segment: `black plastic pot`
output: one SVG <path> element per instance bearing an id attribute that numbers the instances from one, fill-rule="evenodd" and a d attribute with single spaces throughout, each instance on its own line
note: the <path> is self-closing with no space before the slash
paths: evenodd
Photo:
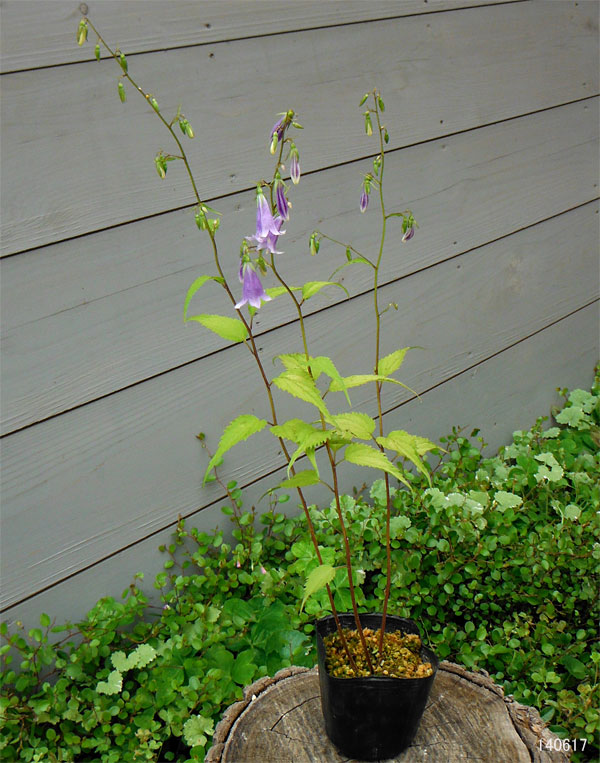
<path id="1" fill-rule="evenodd" d="M 424 661 L 431 663 L 435 673 L 431 677 L 406 679 L 371 676 L 359 678 L 337 678 L 328 674 L 325 667 L 325 647 L 322 638 L 337 629 L 333 615 L 319 620 L 316 624 L 320 688 L 323 714 L 328 737 L 344 755 L 361 760 L 383 760 L 396 756 L 411 743 L 417 731 L 439 664 L 438 657 L 430 650 L 422 646 L 421 656 Z M 389 615 L 386 619 L 386 632 L 400 630 L 406 633 L 420 633 L 415 621 Z M 381 614 L 360 614 L 361 625 L 377 631 L 381 623 Z M 354 615 L 340 613 L 339 618 L 343 628 L 355 629 Z"/>

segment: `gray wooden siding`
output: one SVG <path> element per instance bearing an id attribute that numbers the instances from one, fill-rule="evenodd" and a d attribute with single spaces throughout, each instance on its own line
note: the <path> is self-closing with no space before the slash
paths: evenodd
<path id="1" fill-rule="evenodd" d="M 235 279 L 240 236 L 253 232 L 253 182 L 270 171 L 266 137 L 278 110 L 296 108 L 306 130 L 298 137 L 304 178 L 293 192 L 294 206 L 281 261 L 290 282 L 328 277 L 344 255 L 325 243 L 308 265 L 307 237 L 315 226 L 364 250 L 377 226 L 377 210 L 357 214 L 361 178 L 377 148 L 364 136 L 357 102 L 363 92 L 377 85 L 384 95 L 391 138 L 386 174 L 388 204 L 412 208 L 422 227 L 410 245 L 389 237 L 381 297 L 400 305 L 384 317 L 383 352 L 411 343 L 425 347 L 406 359 L 403 380 L 421 394 L 422 403 L 396 386 L 384 394 L 387 424 L 439 438 L 454 424 L 479 427 L 494 448 L 556 401 L 554 387 L 589 385 L 598 355 L 598 2 L 383 1 L 379 2 L 89 2 L 90 18 L 128 53 L 131 72 L 168 110 L 182 104 L 198 136 L 188 146 L 202 196 L 224 213 L 218 239 L 230 278 Z M 110 61 L 92 62 L 93 42 L 80 50 L 75 43 L 76 3 L 15 0 L 0 3 L 2 27 L 2 399 L 2 603 L 7 618 L 33 622 L 40 611 L 77 619 L 102 594 L 118 595 L 136 571 L 145 571 L 148 583 L 161 566 L 156 546 L 168 538 L 179 513 L 206 528 L 221 522 L 219 489 L 200 487 L 205 459 L 194 434 L 204 430 L 214 442 L 225 424 L 240 412 L 267 413 L 249 353 L 181 320 L 183 296 L 196 275 L 212 272 L 210 251 L 193 224 L 192 198 L 181 168 L 171 165 L 166 182 L 157 178 L 152 159 L 158 147 L 168 150 L 168 137 L 149 107 L 133 91 L 123 106 L 116 95 L 117 67 Z M 350 297 L 323 293 L 309 302 L 308 336 L 346 372 L 373 367 L 366 319 L 373 305 L 367 274 L 356 267 L 342 272 Z M 235 449 L 227 459 L 228 471 L 256 500 L 276 478 L 283 462 L 275 442 L 260 434 L 252 447 Z M 282 297 L 260 311 L 256 323 L 262 355 L 298 349 L 294 313 Z M 221 290 L 207 286 L 193 300 L 202 312 L 223 312 Z M 353 403 L 374 414 L 373 391 L 362 387 L 352 394 Z M 346 489 L 371 477 L 358 467 L 345 470 Z M 282 418 L 302 408 L 281 396 Z"/>

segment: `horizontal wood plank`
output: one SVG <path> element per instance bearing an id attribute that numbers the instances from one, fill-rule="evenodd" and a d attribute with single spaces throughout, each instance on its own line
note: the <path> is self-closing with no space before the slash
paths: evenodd
<path id="1" fill-rule="evenodd" d="M 167 525 L 179 514 L 186 515 L 220 498 L 218 488 L 201 489 L 204 458 L 195 436 L 202 429 L 213 445 L 227 423 L 241 413 L 269 416 L 264 393 L 249 352 L 239 345 L 6 437 L 2 441 L 3 481 L 2 586 L 3 606 L 16 602 L 134 541 Z M 582 221 L 589 210 L 583 207 L 386 286 L 381 291 L 381 304 L 397 302 L 399 311 L 388 311 L 383 322 L 381 355 L 410 344 L 426 348 L 412 353 L 401 379 L 417 392 L 432 387 L 598 298 L 598 280 L 579 276 L 594 269 L 597 253 Z M 370 372 L 373 363 L 371 321 L 372 295 L 368 293 L 307 318 L 306 326 L 313 353 L 331 355 L 342 373 Z M 254 436 L 254 447 L 234 449 L 227 459 L 227 472 L 243 486 L 273 470 L 281 460 L 276 442 L 266 431 Z M 301 350 L 296 327 L 290 324 L 263 336 L 258 348 L 270 375 L 276 373 L 269 361 L 275 354 Z M 352 405 L 373 415 L 377 408 L 371 386 L 352 390 Z M 280 393 L 276 398 L 287 416 L 315 414 L 302 403 Z M 395 385 L 386 385 L 385 410 L 401 404 L 410 394 Z M 345 409 L 343 401 L 329 403 Z"/>
<path id="2" fill-rule="evenodd" d="M 492 454 L 499 446 L 508 443 L 512 431 L 529 427 L 537 415 L 549 414 L 551 406 L 560 402 L 555 389 L 561 387 L 590 389 L 594 369 L 582 373 L 590 358 L 597 354 L 598 304 L 578 312 L 458 375 L 422 395 L 422 402 L 411 400 L 386 416 L 386 429 L 407 428 L 436 440 L 450 432 L 453 425 L 464 427 L 467 432 L 478 426 L 489 445 L 486 453 Z M 160 543 L 169 543 L 174 524 L 159 533 L 128 548 L 8 610 L 4 617 L 12 628 L 19 619 L 26 630 L 38 626 L 40 612 L 47 612 L 59 622 L 79 619 L 102 596 L 111 595 L 118 598 L 137 572 L 146 573 L 141 586 L 155 602 L 159 594 L 152 586 L 153 577 L 161 570 L 164 559 L 157 549 Z M 217 507 L 191 515 L 187 525 L 209 530 L 224 520 Z M 346 466 L 341 488 L 347 492 L 373 477 L 358 467 Z M 273 475 L 256 483 L 245 491 L 246 505 L 252 505 L 279 476 Z M 313 488 L 310 497 L 317 502 L 330 500 Z M 294 499 L 282 507 L 293 511 Z"/>
<path id="3" fill-rule="evenodd" d="M 221 349 L 224 341 L 196 325 L 182 326 L 182 304 L 187 288 L 199 274 L 215 272 L 207 237 L 199 235 L 190 212 L 180 211 L 4 259 L 1 265 L 3 385 L 1 430 L 6 434 Z M 380 283 L 396 279 L 591 200 L 597 196 L 598 154 L 596 110 L 586 101 L 391 153 L 386 163 L 386 201 L 388 209 L 412 207 L 421 228 L 412 242 L 399 248 L 392 223 Z M 359 251 L 372 256 L 380 218 L 375 198 L 366 215 L 360 215 L 356 205 L 362 175 L 371 166 L 366 162 L 339 167 L 304 178 L 292 192 L 293 214 L 279 243 L 286 253 L 278 258 L 283 274 L 291 284 L 304 283 L 308 260 L 312 279 L 327 279 L 344 258 L 344 249 L 323 241 L 319 257 L 308 258 L 307 239 L 315 225 L 338 240 L 351 241 Z M 240 290 L 236 275 L 240 236 L 250 233 L 255 213 L 252 192 L 221 199 L 217 206 L 224 216 L 218 239 L 225 269 L 234 291 Z M 284 296 L 261 311 L 255 323 L 258 334 L 295 319 L 295 309 Z M 190 312 L 231 313 L 231 306 L 222 290 L 210 283 L 193 300 Z M 370 289 L 371 270 L 353 267 L 338 274 L 352 296 Z M 306 303 L 307 312 L 320 310 L 346 298 L 342 291 L 332 289 Z"/>
<path id="4" fill-rule="evenodd" d="M 203 198 L 210 199 L 250 187 L 269 171 L 268 134 L 278 112 L 291 106 L 298 110 L 303 127 L 301 162 L 305 173 L 377 152 L 375 139 L 366 140 L 357 101 L 362 93 L 377 85 L 385 96 L 391 148 L 409 145 L 598 94 L 598 47 L 593 15 L 587 3 L 547 3 L 542 14 L 537 3 L 512 3 L 278 35 L 264 39 L 253 39 L 139 55 L 129 69 L 157 98 L 169 119 L 180 103 L 199 137 L 186 143 Z M 115 87 L 120 68 L 107 61 L 3 75 L 2 146 L 3 256 L 180 207 L 194 202 L 181 167 L 171 166 L 162 187 L 152 160 L 158 148 L 173 151 L 163 126 L 145 100 L 130 89 L 129 102 L 120 105 Z"/>
<path id="5" fill-rule="evenodd" d="M 126 46 L 129 54 L 207 44 L 215 42 L 367 21 L 502 3 L 520 2 L 524 0 L 395 0 L 330 0 L 323 2 L 300 0 L 284 3 L 279 0 L 252 0 L 252 12 L 248 11 L 248 0 L 159 0 L 144 0 L 143 8 L 138 0 L 103 0 L 88 3 L 87 15 L 107 38 Z M 90 35 L 91 43 L 80 47 L 75 44 L 76 30 L 82 14 L 82 5 L 67 0 L 4 0 L 1 5 L 2 15 L 0 69 L 3 73 L 41 67 L 92 60 L 94 37 Z M 128 34 L 127 41 L 122 38 L 126 30 Z"/>

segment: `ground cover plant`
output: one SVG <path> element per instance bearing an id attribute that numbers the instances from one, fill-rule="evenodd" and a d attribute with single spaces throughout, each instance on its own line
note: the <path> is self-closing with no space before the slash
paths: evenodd
<path id="1" fill-rule="evenodd" d="M 206 754 L 214 727 L 225 707 L 241 697 L 242 686 L 291 664 L 311 666 L 315 663 L 313 619 L 330 612 L 324 589 L 300 606 L 306 573 L 319 564 L 302 515 L 287 517 L 282 510 L 289 494 L 283 490 L 261 517 L 243 507 L 241 491 L 231 482 L 227 487 L 236 504 L 222 507 L 233 523 L 233 534 L 200 532 L 180 521 L 154 585 L 160 592 L 160 604 L 151 604 L 141 589 L 140 576 L 125 591 L 122 600 L 101 599 L 80 624 L 56 626 L 47 614 L 40 615 L 40 628 L 9 633 L 3 624 L 0 749 L 4 760 L 47 761 L 200 761 Z M 395 488 L 392 524 L 393 585 L 390 612 L 416 618 L 426 639 L 441 656 L 476 670 L 485 670 L 518 701 L 537 707 L 554 732 L 578 743 L 573 760 L 594 760 L 599 750 L 600 653 L 597 646 L 600 479 L 600 381 L 598 376 L 591 391 L 573 390 L 550 426 L 542 418 L 529 430 L 516 432 L 512 442 L 492 457 L 482 457 L 482 439 L 455 431 L 444 442 L 448 453 L 432 466 L 432 486 L 423 483 L 418 502 L 411 501 L 407 490 Z M 342 499 L 359 555 L 357 596 L 361 610 L 379 606 L 386 589 L 385 550 L 380 541 L 386 523 L 376 505 L 385 499 L 385 484 L 379 481 Z M 335 506 L 309 507 L 323 556 L 335 567 L 342 552 L 331 549 Z M 349 604 L 348 580 L 340 569 L 332 583 L 333 597 L 341 610 Z M 419 472 L 410 477 L 417 486 L 425 479 Z"/>

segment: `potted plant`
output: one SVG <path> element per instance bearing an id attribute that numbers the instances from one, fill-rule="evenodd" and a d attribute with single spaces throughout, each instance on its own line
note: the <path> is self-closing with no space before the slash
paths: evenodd
<path id="1" fill-rule="evenodd" d="M 214 478 L 213 471 L 232 447 L 266 428 L 276 437 L 287 462 L 287 478 L 272 489 L 296 491 L 311 535 L 317 564 L 307 577 L 302 604 L 315 592 L 326 587 L 332 614 L 317 623 L 319 668 L 324 716 L 328 735 L 345 754 L 364 759 L 389 758 L 408 745 L 414 736 L 439 664 L 434 654 L 422 645 L 416 623 L 387 614 L 392 578 L 390 523 L 392 515 L 391 477 L 412 490 L 403 465 L 407 461 L 416 469 L 427 475 L 423 456 L 437 445 L 401 430 L 383 431 L 383 387 L 387 384 L 403 384 L 394 377 L 410 348 L 404 347 L 382 357 L 380 351 L 382 318 L 392 305 L 381 306 L 378 288 L 385 242 L 391 228 L 398 245 L 412 240 L 417 225 L 411 211 L 387 211 L 384 198 L 385 147 L 390 137 L 382 120 L 385 104 L 376 88 L 362 98 L 365 133 L 377 141 L 372 170 L 363 177 L 358 213 L 366 213 L 372 192 L 379 196 L 380 234 L 368 255 L 315 229 L 309 239 L 309 255 L 317 255 L 324 240 L 346 255 L 327 281 L 310 280 L 300 285 L 289 284 L 284 273 L 283 239 L 291 211 L 290 190 L 301 180 L 300 157 L 295 137 L 301 128 L 293 108 L 281 113 L 269 133 L 269 146 L 275 162 L 271 179 L 257 183 L 255 228 L 242 238 L 238 266 L 241 291 L 227 281 L 217 240 L 221 217 L 201 197 L 183 143 L 195 137 L 192 125 L 179 108 L 172 118 L 162 112 L 157 99 L 132 80 L 125 54 L 110 48 L 87 17 L 78 24 L 78 44 L 86 42 L 90 28 L 97 36 L 96 59 L 103 46 L 121 67 L 117 93 L 124 103 L 128 84 L 145 98 L 169 132 L 178 150 L 173 154 L 157 153 L 154 164 L 160 177 L 164 179 L 171 161 L 184 164 L 195 194 L 195 223 L 207 236 L 213 254 L 214 272 L 200 275 L 190 287 L 184 301 L 184 321 L 196 321 L 229 342 L 243 343 L 254 359 L 265 389 L 268 412 L 264 418 L 242 413 L 227 425 L 203 475 L 205 483 Z M 373 296 L 373 365 L 369 372 L 343 376 L 332 358 L 317 353 L 309 344 L 305 323 L 304 304 L 324 288 L 346 289 L 334 276 L 347 265 L 365 268 L 371 273 Z M 386 587 L 381 614 L 359 614 L 356 593 L 357 580 L 342 503 L 337 469 L 342 461 L 374 469 L 383 475 L 386 498 Z M 316 538 L 305 493 L 311 486 L 325 484 L 332 492 L 351 603 L 352 613 L 338 613 L 331 587 L 337 569 L 326 563 Z M 296 312 L 300 342 L 287 353 L 278 355 L 279 372 L 270 379 L 256 345 L 253 318 L 262 305 L 282 296 L 290 300 Z M 198 291 L 210 280 L 220 285 L 235 315 L 189 314 L 190 306 Z M 305 402 L 308 412 L 305 418 L 281 419 L 274 393 L 276 389 Z M 361 385 L 374 385 L 377 416 L 352 409 L 349 391 Z M 305 457 L 308 468 L 296 468 L 300 457 Z M 272 285 L 265 287 L 260 279 L 266 276 Z"/>

